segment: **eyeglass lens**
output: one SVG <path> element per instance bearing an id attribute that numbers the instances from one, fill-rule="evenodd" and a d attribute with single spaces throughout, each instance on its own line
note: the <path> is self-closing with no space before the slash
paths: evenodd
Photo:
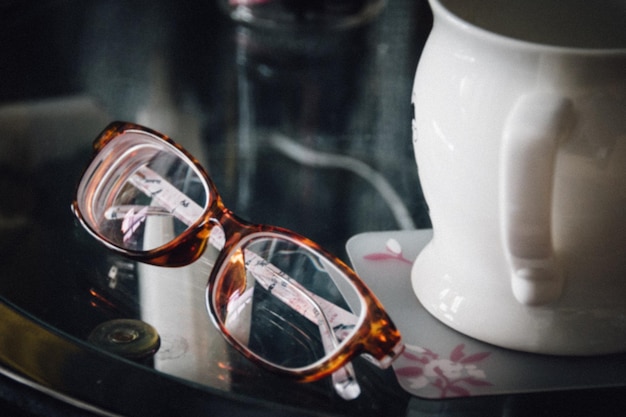
<path id="1" fill-rule="evenodd" d="M 341 272 L 328 260 L 298 242 L 276 235 L 259 233 L 240 243 L 230 251 L 229 260 L 221 265 L 215 287 L 211 295 L 218 319 L 231 336 L 260 359 L 282 368 L 293 369 L 304 367 L 326 358 L 337 350 L 343 340 L 351 336 L 358 322 L 362 308 L 362 301 L 357 291 Z"/>
<path id="2" fill-rule="evenodd" d="M 152 250 L 170 242 L 182 233 L 202 216 L 209 202 L 207 188 L 201 176 L 176 148 L 161 140 L 143 132 L 126 132 L 100 152 L 85 176 L 97 184 L 91 183 L 79 188 L 78 203 L 90 196 L 90 201 L 84 201 L 81 210 L 93 229 L 108 241 L 127 250 L 142 251 Z M 96 189 L 92 194 L 80 195 L 86 189 Z"/>

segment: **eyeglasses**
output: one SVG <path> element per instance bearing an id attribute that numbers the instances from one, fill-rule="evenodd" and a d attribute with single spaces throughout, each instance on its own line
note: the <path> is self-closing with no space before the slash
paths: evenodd
<path id="1" fill-rule="evenodd" d="M 305 381 L 312 381 L 331 375 L 336 392 L 345 399 L 356 398 L 361 392 L 350 360 L 361 354 L 379 367 L 386 368 L 404 350 L 400 334 L 375 296 L 347 265 L 312 241 L 293 232 L 279 227 L 251 224 L 240 219 L 224 206 L 214 184 L 197 160 L 169 138 L 150 129 L 130 123 L 114 122 L 105 129 L 94 143 L 95 154 L 79 183 L 72 209 L 84 227 L 105 246 L 134 260 L 160 266 L 182 266 L 196 261 L 210 244 L 220 251 L 209 277 L 205 296 L 210 317 L 228 341 L 246 357 L 269 370 Z"/>

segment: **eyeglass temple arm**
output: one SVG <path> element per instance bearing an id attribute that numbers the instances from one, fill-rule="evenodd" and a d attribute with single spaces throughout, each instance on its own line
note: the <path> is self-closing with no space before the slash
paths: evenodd
<path id="1" fill-rule="evenodd" d="M 141 207 L 133 206 L 117 206 L 109 208 L 105 214 L 107 218 L 118 218 L 128 216 L 135 216 L 140 212 L 144 215 L 173 215 L 186 225 L 191 225 L 204 214 L 204 209 L 199 205 L 157 173 L 144 165 L 132 175 L 129 180 L 131 184 L 148 196 L 152 197 L 154 204 L 145 211 L 145 206 Z M 353 314 L 344 310 L 345 313 L 337 314 L 341 311 L 339 307 L 326 300 L 322 299 L 318 301 L 327 317 L 331 317 L 341 316 L 348 320 L 346 316 Z M 219 227 L 214 227 L 210 235 L 209 243 L 219 249 L 224 247 L 224 239 L 223 230 Z M 395 355 L 388 356 L 379 360 L 368 354 L 362 355 L 375 365 L 381 368 L 385 368 L 389 366 Z M 133 225 L 142 219 L 135 218 L 129 223 Z M 353 315 L 352 321 L 356 323 L 357 317 Z"/>
<path id="2" fill-rule="evenodd" d="M 314 299 L 317 304 L 327 317 L 330 317 L 330 321 L 333 328 L 344 329 L 350 328 L 354 326 L 358 320 L 357 316 L 350 312 L 303 288 L 301 289 Z M 136 213 L 141 216 L 171 216 L 172 214 L 162 207 L 156 206 L 124 205 L 110 207 L 106 212 L 105 217 L 110 220 L 133 217 Z M 213 229 L 209 239 L 210 244 L 217 249 L 221 249 L 224 245 L 224 237 L 221 227 Z M 262 258 L 247 249 L 246 255 L 247 259 Z M 297 282 L 291 278 L 287 278 L 287 284 L 292 285 Z M 279 270 L 274 265 L 268 264 L 277 270 Z M 341 322 L 338 324 L 334 323 Z"/>
<path id="3" fill-rule="evenodd" d="M 130 183 L 148 196 L 153 198 L 158 205 L 145 206 L 127 205 L 113 206 L 106 211 L 105 216 L 108 219 L 132 218 L 140 213 L 141 216 L 154 215 L 172 215 L 188 226 L 193 223 L 204 214 L 203 208 L 157 173 L 149 168 L 144 166 L 129 178 Z M 339 317 L 347 323 L 356 324 L 358 318 L 352 313 L 314 294 L 327 317 Z M 222 229 L 218 227 L 211 231 L 209 243 L 216 248 L 221 250 L 226 242 Z M 134 224 L 140 219 L 132 219 L 129 224 Z"/>

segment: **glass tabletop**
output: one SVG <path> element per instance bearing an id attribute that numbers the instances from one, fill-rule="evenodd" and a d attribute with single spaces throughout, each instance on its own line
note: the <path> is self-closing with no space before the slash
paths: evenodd
<path id="1" fill-rule="evenodd" d="M 437 415 L 445 408 L 460 415 L 478 405 L 492 407 L 498 416 L 515 401 L 507 397 L 451 402 L 422 402 L 402 391 L 391 371 L 379 371 L 360 359 L 354 363 L 363 392 L 357 400 L 346 402 L 336 395 L 328 379 L 302 385 L 260 370 L 230 347 L 211 323 L 203 300 L 210 267 L 206 257 L 184 268 L 159 268 L 128 261 L 99 246 L 76 222 L 69 208 L 77 182 L 89 158 L 93 139 L 112 119 L 140 123 L 173 137 L 200 160 L 214 180 L 227 207 L 249 221 L 284 226 L 313 239 L 346 261 L 345 243 L 351 236 L 366 231 L 423 228 L 431 226 L 414 164 L 411 135 L 412 107 L 410 101 L 413 75 L 432 20 L 425 1 L 393 0 L 371 22 L 344 30 L 299 32 L 261 29 L 232 22 L 213 1 L 0 1 L 0 229 L 0 317 L 0 373 L 100 414 L 141 415 L 218 415 L 240 411 L 253 415 Z M 120 357 L 88 337 L 99 326 L 120 319 L 151 325 L 161 338 L 157 352 L 140 358 Z"/>

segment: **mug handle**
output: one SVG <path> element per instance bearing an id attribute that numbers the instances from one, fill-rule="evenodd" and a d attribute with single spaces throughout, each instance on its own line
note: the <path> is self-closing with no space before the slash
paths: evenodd
<path id="1" fill-rule="evenodd" d="M 541 305 L 557 300 L 562 292 L 564 277 L 558 266 L 553 247 L 551 222 L 554 175 L 557 149 L 561 139 L 566 133 L 573 120 L 572 100 L 550 93 L 530 93 L 519 97 L 505 123 L 501 153 L 500 207 L 504 248 L 511 270 L 511 284 L 514 297 L 523 305 Z"/>

